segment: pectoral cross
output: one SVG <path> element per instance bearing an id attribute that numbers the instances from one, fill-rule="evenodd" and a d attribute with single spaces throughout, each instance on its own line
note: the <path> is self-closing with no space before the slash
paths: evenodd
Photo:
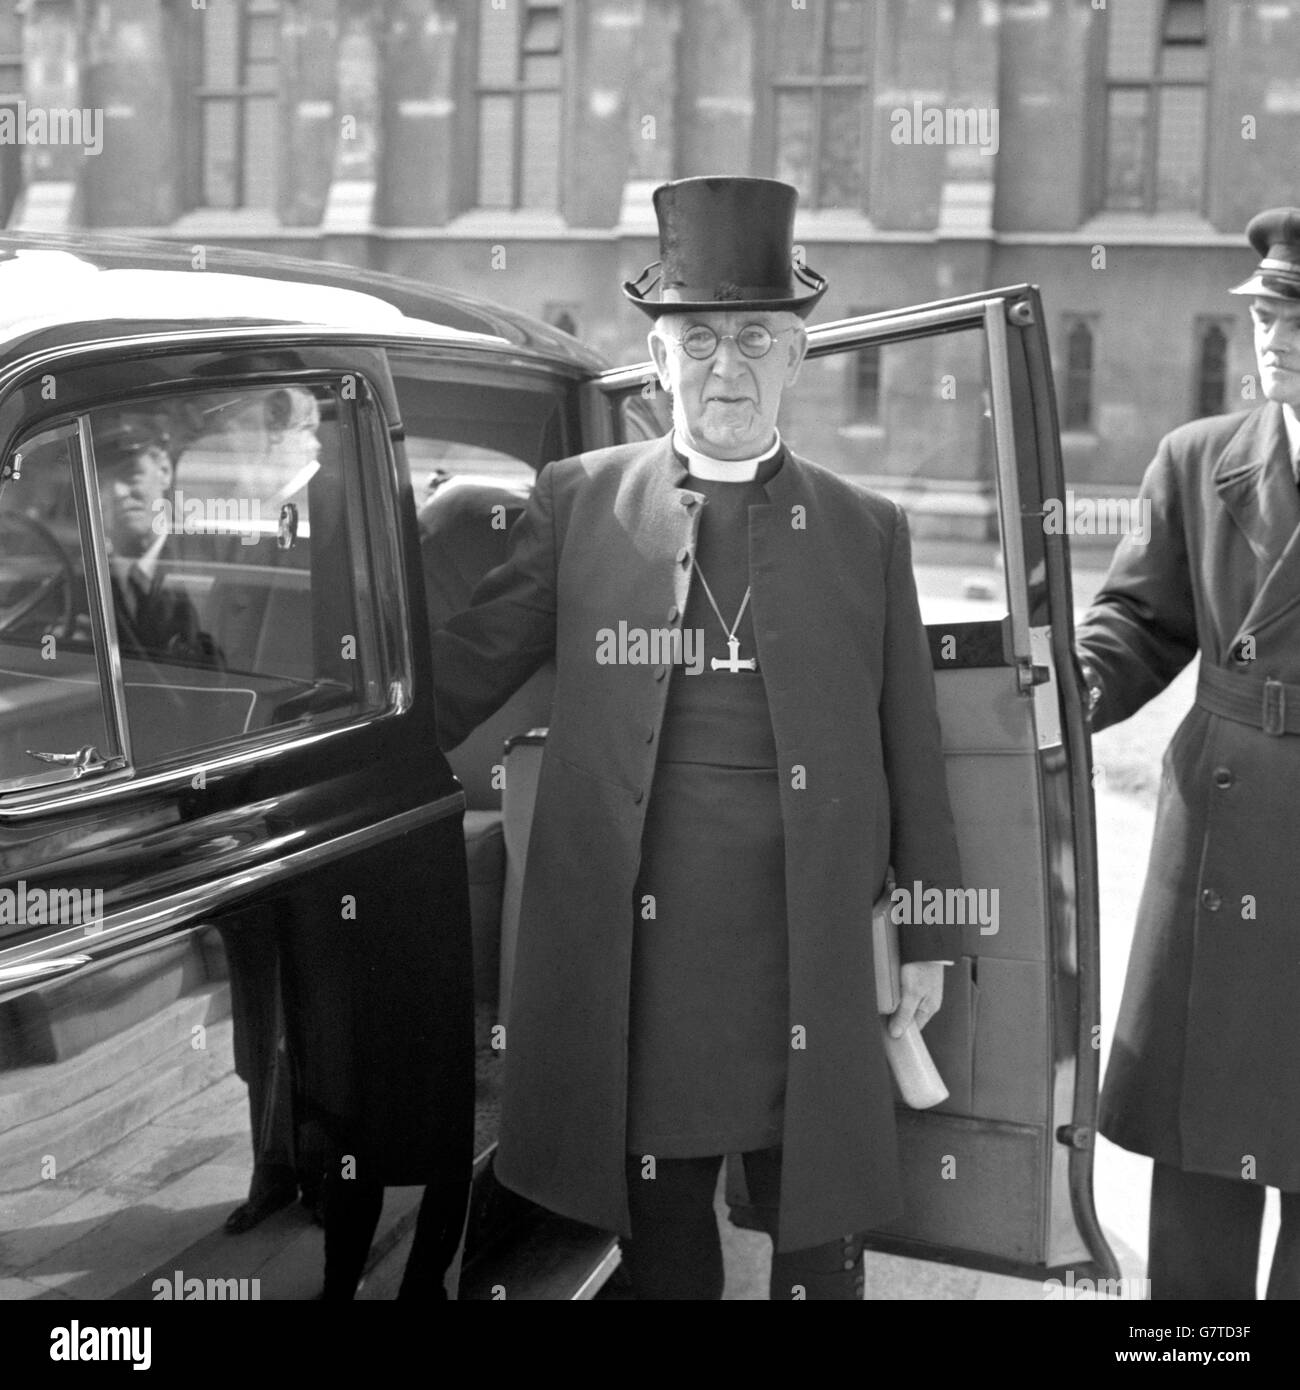
<path id="1" fill-rule="evenodd" d="M 722 669 L 734 674 L 744 671 L 758 671 L 757 658 L 740 659 L 739 654 L 739 639 L 733 635 L 727 638 L 729 653 L 728 659 L 712 658 L 711 663 L 711 669 L 715 671 Z"/>

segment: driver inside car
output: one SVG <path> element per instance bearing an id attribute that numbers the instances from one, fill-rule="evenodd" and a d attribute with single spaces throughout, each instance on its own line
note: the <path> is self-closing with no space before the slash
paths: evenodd
<path id="1" fill-rule="evenodd" d="M 172 435 L 164 416 L 122 411 L 101 419 L 94 431 L 94 448 L 119 644 L 123 658 L 159 658 L 219 668 L 225 665 L 212 637 L 200 630 L 198 615 L 188 596 L 167 577 L 166 564 L 175 548 L 170 506 L 175 474 Z"/>

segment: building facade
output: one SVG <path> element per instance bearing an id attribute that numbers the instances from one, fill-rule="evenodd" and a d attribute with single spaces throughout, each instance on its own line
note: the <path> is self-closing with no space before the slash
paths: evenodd
<path id="1" fill-rule="evenodd" d="M 621 362 L 643 358 L 646 322 L 618 290 L 657 254 L 650 190 L 664 179 L 719 172 L 784 177 L 801 189 L 796 240 L 832 286 L 816 315 L 820 321 L 1027 280 L 1042 286 L 1055 368 L 1068 476 L 1082 492 L 1131 493 L 1161 434 L 1180 420 L 1252 403 L 1255 365 L 1244 304 L 1225 293 L 1254 264 L 1242 228 L 1260 207 L 1300 201 L 1294 152 L 1300 143 L 1300 0 L 49 0 L 0 0 L 0 206 L 10 227 L 127 233 L 336 259 L 459 286 L 550 319 Z M 909 459 L 872 472 L 910 472 L 916 485 L 988 491 L 988 460 L 924 443 L 926 400 L 939 398 L 946 363 L 914 354 L 903 364 L 865 355 L 805 397 L 814 439 L 803 448 L 880 448 L 905 401 Z M 54 138 L 57 112 L 82 114 L 81 141 Z"/>

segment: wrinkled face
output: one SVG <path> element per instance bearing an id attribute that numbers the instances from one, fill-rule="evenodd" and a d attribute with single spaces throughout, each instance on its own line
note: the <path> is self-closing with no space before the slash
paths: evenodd
<path id="1" fill-rule="evenodd" d="M 105 469 L 100 478 L 101 509 L 106 533 L 115 553 L 126 555 L 141 555 L 157 538 L 155 523 L 158 501 L 168 495 L 173 474 L 170 457 L 164 447 L 154 446 L 143 449 Z"/>
<path id="2" fill-rule="evenodd" d="M 1270 400 L 1288 404 L 1294 409 L 1300 409 L 1300 302 L 1259 296 L 1253 299 L 1250 311 L 1254 330 L 1254 344 L 1265 396 Z"/>
<path id="3" fill-rule="evenodd" d="M 763 452 L 772 442 L 783 389 L 795 382 L 808 345 L 802 322 L 793 312 L 742 312 L 672 313 L 661 315 L 648 339 L 661 384 L 672 394 L 674 425 L 688 444 L 701 453 L 722 460 L 747 458 Z M 687 354 L 680 339 L 696 325 L 705 325 L 720 337 L 715 353 L 701 361 Z M 766 356 L 755 358 L 744 355 L 734 336 L 753 324 L 764 325 L 775 337 Z"/>

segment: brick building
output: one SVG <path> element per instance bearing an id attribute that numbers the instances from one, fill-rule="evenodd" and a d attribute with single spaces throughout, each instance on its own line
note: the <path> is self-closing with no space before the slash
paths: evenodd
<path id="1" fill-rule="evenodd" d="M 569 328 L 618 361 L 643 357 L 645 322 L 617 289 L 657 254 L 648 193 L 662 179 L 714 172 L 779 175 L 801 188 L 797 240 L 831 283 L 819 320 L 1030 279 L 1044 288 L 1070 476 L 1082 489 L 1119 493 L 1134 487 L 1160 433 L 1189 416 L 1238 407 L 1255 368 L 1244 307 L 1224 293 L 1253 263 L 1241 230 L 1259 207 L 1300 200 L 1294 169 L 1300 137 L 1300 0 L 369 0 L 0 0 L 0 115 L 12 110 L 11 134 L 43 109 L 101 115 L 102 148 L 0 138 L 0 207 L 11 227 L 122 232 L 344 260 L 452 284 L 512 304 Z M 811 394 L 819 448 L 877 440 L 889 429 L 891 396 L 925 404 L 937 364 L 913 358 L 906 373 L 866 357 Z M 932 448 L 914 473 L 986 490 L 986 463 Z"/>

